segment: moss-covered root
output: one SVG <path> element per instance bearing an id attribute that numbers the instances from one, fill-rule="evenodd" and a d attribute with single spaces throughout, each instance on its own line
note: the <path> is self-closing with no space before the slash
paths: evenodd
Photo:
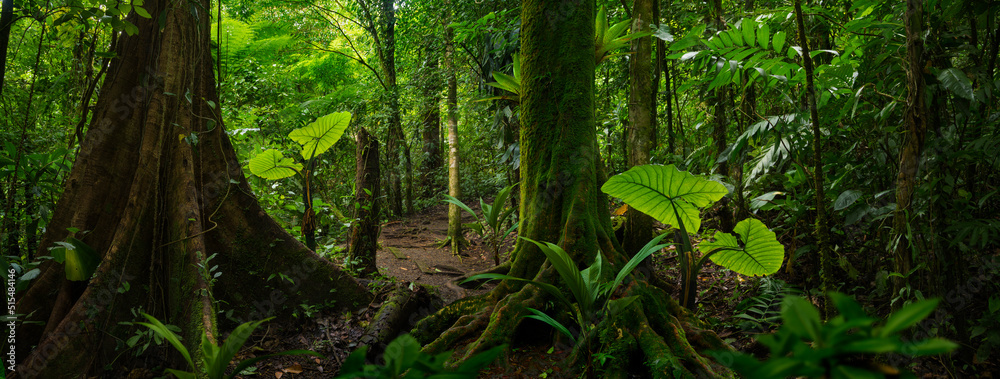
<path id="1" fill-rule="evenodd" d="M 414 330 L 414 335 L 419 335 L 418 340 L 424 339 L 433 341 L 424 346 L 424 351 L 431 354 L 439 353 L 463 345 L 460 353 L 455 354 L 453 363 L 457 363 L 498 345 L 509 343 L 513 339 L 515 331 L 522 319 L 528 312 L 527 307 L 539 307 L 542 296 L 536 288 L 528 286 L 511 294 L 496 302 L 489 296 L 483 296 L 472 302 L 462 303 L 457 302 L 420 322 Z M 435 329 L 443 331 L 435 334 L 429 333 Z M 455 322 L 446 322 L 453 319 Z"/>
<path id="2" fill-rule="evenodd" d="M 425 286 L 416 286 L 414 290 L 410 290 L 407 286 L 399 284 L 391 287 L 391 292 L 387 294 L 380 308 L 369 325 L 365 334 L 361 339 L 361 343 L 373 347 L 370 352 L 374 354 L 383 351 L 385 346 L 397 335 L 410 327 L 409 322 L 411 315 L 415 313 L 420 306 L 431 302 L 431 293 Z"/>
<path id="3" fill-rule="evenodd" d="M 588 335 L 583 337 L 566 361 L 567 367 L 586 371 L 578 373 L 584 376 L 613 378 L 636 374 L 658 378 L 725 378 L 735 376 L 728 368 L 715 362 L 703 354 L 713 350 L 731 350 L 714 332 L 703 328 L 700 322 L 665 293 L 654 286 L 644 282 L 637 282 L 627 291 L 631 295 L 639 295 L 641 300 L 621 312 L 604 320 Z M 607 358 L 602 363 L 593 359 L 598 354 Z"/>
<path id="4" fill-rule="evenodd" d="M 445 331 L 454 326 L 469 324 L 469 318 L 484 312 L 490 312 L 493 308 L 488 306 L 488 294 L 471 296 L 460 299 L 442 308 L 436 312 L 418 321 L 411 331 L 411 335 L 417 339 L 417 341 L 424 345 L 429 345 L 433 341 L 441 336 Z"/>

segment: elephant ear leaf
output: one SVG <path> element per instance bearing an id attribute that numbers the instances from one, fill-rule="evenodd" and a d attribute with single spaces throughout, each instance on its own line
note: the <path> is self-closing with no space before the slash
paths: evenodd
<path id="1" fill-rule="evenodd" d="M 600 188 L 607 194 L 621 199 L 630 206 L 672 227 L 680 228 L 682 222 L 685 231 L 698 232 L 701 222 L 699 210 L 712 204 L 727 194 L 728 190 L 720 183 L 700 177 L 679 170 L 672 165 L 644 165 L 635 167 L 611 178 Z"/>
<path id="2" fill-rule="evenodd" d="M 784 257 L 784 248 L 777 240 L 774 232 L 770 231 L 761 221 L 754 219 L 747 219 L 740 222 L 735 226 L 734 231 L 739 236 L 739 240 L 731 234 L 720 232 L 716 233 L 714 242 L 701 242 L 700 249 L 704 252 L 713 253 L 708 257 L 716 264 L 748 276 L 769 275 L 777 272 L 781 265 Z"/>
<path id="3" fill-rule="evenodd" d="M 274 180 L 289 177 L 302 170 L 302 165 L 293 161 L 291 158 L 284 157 L 281 152 L 273 149 L 269 149 L 257 155 L 249 161 L 249 169 L 253 174 L 265 179 Z"/>
<path id="4" fill-rule="evenodd" d="M 309 124 L 302 128 L 296 129 L 289 133 L 290 138 L 302 145 L 302 157 L 307 160 L 319 155 L 331 148 L 342 136 L 350 123 L 351 115 L 349 112 L 337 112 L 321 117 L 314 122 Z"/>

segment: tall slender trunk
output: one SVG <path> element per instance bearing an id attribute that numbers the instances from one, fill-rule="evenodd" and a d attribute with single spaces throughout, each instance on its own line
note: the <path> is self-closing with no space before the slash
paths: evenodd
<path id="1" fill-rule="evenodd" d="M 0 6 L 0 99 L 2 99 L 3 88 L 4 84 L 4 79 L 6 72 L 6 60 L 10 33 L 13 21 L 13 4 L 14 0 L 2 0 L 2 6 Z"/>
<path id="2" fill-rule="evenodd" d="M 714 143 L 716 157 L 721 157 L 721 153 L 727 149 L 728 145 L 727 140 L 731 95 L 728 85 L 714 89 L 712 97 L 714 105 L 714 111 L 712 136 Z M 730 207 L 731 200 L 727 197 L 720 200 L 716 206 L 719 211 L 719 230 L 731 233 L 735 222 Z M 723 31 L 726 27 L 723 21 L 721 0 L 713 0 L 711 8 L 711 17 L 718 31 Z M 730 177 L 728 161 L 717 163 L 715 173 L 725 177 Z"/>
<path id="3" fill-rule="evenodd" d="M 897 242 L 893 250 L 894 270 L 904 275 L 908 274 L 912 266 L 911 248 L 912 242 L 907 232 L 917 178 L 919 159 L 926 135 L 925 82 L 923 77 L 924 47 L 922 38 L 923 28 L 922 1 L 907 0 L 904 21 L 906 32 L 907 98 L 907 107 L 904 113 L 905 132 L 903 145 L 901 149 L 898 175 L 896 181 L 896 198 L 897 208 L 894 215 L 894 233 L 897 237 Z M 894 287 L 897 292 L 908 284 L 904 278 L 894 281 Z"/>
<path id="4" fill-rule="evenodd" d="M 822 156 L 823 148 L 821 130 L 821 124 L 816 103 L 816 93 L 813 75 L 813 64 L 810 53 L 809 41 L 805 32 L 805 27 L 801 7 L 801 0 L 795 0 L 794 5 L 799 39 L 802 46 L 803 65 L 806 73 L 806 94 L 807 105 L 809 109 L 813 135 L 813 183 L 815 194 L 816 218 L 814 230 L 817 238 L 818 252 L 821 274 L 821 289 L 825 294 L 830 288 L 830 279 L 832 268 L 829 243 L 829 230 L 827 217 Z M 823 309 L 829 315 L 831 308 L 828 303 Z"/>
<path id="5" fill-rule="evenodd" d="M 446 48 L 444 61 L 447 78 L 447 105 L 448 171 L 448 191 L 450 196 L 457 198 L 461 196 L 459 168 L 460 163 L 459 150 L 457 90 L 457 77 L 454 59 L 455 59 L 454 30 L 450 25 L 446 30 Z M 464 239 L 462 230 L 461 211 L 457 205 L 449 204 L 448 218 L 449 222 L 448 233 L 452 254 L 456 256 L 460 254 Z"/>
<path id="6" fill-rule="evenodd" d="M 627 163 L 629 167 L 648 164 L 655 143 L 656 109 L 655 88 L 651 73 L 652 45 L 650 38 L 637 38 L 632 41 L 632 54 L 629 61 L 630 65 L 629 72 L 630 83 L 629 100 L 629 122 L 626 132 L 626 137 L 628 148 Z M 621 243 L 627 254 L 632 255 L 638 252 L 652 237 L 652 217 L 630 207 L 626 214 L 625 237 Z M 633 17 L 632 33 L 645 31 L 653 21 L 653 0 L 635 0 L 632 13 Z"/>
<path id="7" fill-rule="evenodd" d="M 675 148 L 675 132 L 673 126 L 673 105 L 671 85 L 671 73 L 668 66 L 666 56 L 666 46 L 664 40 L 656 38 L 656 66 L 654 70 L 654 91 L 659 91 L 659 85 L 662 77 L 664 84 L 664 89 L 663 93 L 664 97 L 666 129 L 667 135 L 667 145 L 668 155 L 672 155 L 676 153 Z M 660 1 L 654 0 L 654 16 L 653 20 L 658 28 L 662 23 L 662 16 L 661 12 Z"/>
<path id="8" fill-rule="evenodd" d="M 409 162 L 409 148 L 402 128 L 399 92 L 395 60 L 395 13 L 394 0 L 382 0 L 380 12 L 382 25 L 382 44 L 381 65 L 384 76 L 388 99 L 389 119 L 386 158 L 388 159 L 390 195 L 389 200 L 390 209 L 395 217 L 404 214 L 403 206 L 407 204 L 407 212 L 412 211 L 412 196 L 407 196 L 403 189 L 404 180 L 411 183 L 412 167 Z"/>

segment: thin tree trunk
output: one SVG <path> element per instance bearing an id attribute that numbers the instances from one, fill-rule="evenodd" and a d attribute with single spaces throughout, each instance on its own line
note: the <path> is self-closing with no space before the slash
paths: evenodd
<path id="1" fill-rule="evenodd" d="M 894 271 L 906 275 L 910 272 L 912 265 L 911 249 L 913 241 L 909 238 L 908 228 L 918 171 L 919 159 L 926 135 L 925 84 L 923 77 L 923 47 L 922 1 L 907 0 L 904 24 L 906 30 L 907 72 L 907 108 L 904 113 L 905 132 L 903 145 L 901 149 L 898 175 L 896 181 L 896 200 L 897 208 L 894 214 L 894 233 L 898 238 L 893 250 L 894 264 Z M 897 292 L 908 284 L 904 277 L 894 281 L 894 288 Z"/>
<path id="2" fill-rule="evenodd" d="M 816 218 L 814 231 L 817 237 L 818 252 L 821 273 L 821 289 L 825 294 L 830 288 L 830 279 L 832 268 L 829 243 L 829 231 L 827 217 L 822 156 L 823 148 L 821 130 L 821 124 L 816 103 L 816 94 L 813 76 L 813 64 L 810 54 L 809 42 L 806 33 L 801 7 L 801 0 L 795 0 L 794 5 L 796 16 L 798 37 L 802 46 L 803 65 L 806 75 L 806 98 L 809 109 L 813 135 L 813 183 L 815 194 Z M 828 303 L 824 310 L 828 316 L 831 309 Z"/>
<path id="3" fill-rule="evenodd" d="M 378 141 L 362 126 L 357 134 L 354 213 L 351 232 L 349 255 L 355 263 L 357 271 L 364 276 L 370 276 L 378 272 L 376 264 L 376 258 L 377 242 L 380 230 L 380 207 L 379 164 Z"/>
<path id="4" fill-rule="evenodd" d="M 6 60 L 10 33 L 13 21 L 13 4 L 14 0 L 2 0 L 2 6 L 0 6 L 0 100 L 2 98 L 4 83 L 4 79 L 6 72 Z"/>
<path id="5" fill-rule="evenodd" d="M 381 14 L 383 27 L 381 65 L 385 81 L 388 99 L 389 118 L 387 148 L 386 156 L 388 161 L 390 184 L 389 203 L 392 214 L 397 217 L 404 214 L 403 206 L 405 201 L 408 210 L 412 210 L 412 196 L 408 196 L 403 190 L 404 175 L 407 182 L 412 175 L 412 167 L 409 167 L 409 150 L 402 127 L 395 59 L 395 13 L 394 0 L 381 0 Z"/>
<path id="6" fill-rule="evenodd" d="M 661 80 L 661 72 L 664 79 L 664 89 L 663 93 L 664 97 L 667 138 L 667 143 L 668 155 L 672 155 L 676 153 L 675 148 L 675 132 L 673 126 L 673 105 L 671 85 L 671 73 L 666 58 L 666 46 L 664 40 L 656 38 L 656 64 L 654 80 L 654 90 L 659 92 L 659 84 Z M 660 1 L 654 0 L 654 20 L 658 28 L 662 24 L 662 19 Z"/>
<path id="7" fill-rule="evenodd" d="M 629 61 L 630 65 L 629 72 L 630 83 L 629 100 L 629 123 L 626 135 L 628 149 L 627 162 L 629 167 L 649 164 L 654 143 L 656 122 L 655 111 L 656 107 L 654 83 L 651 76 L 652 42 L 651 38 L 637 38 L 632 41 L 632 54 Z M 621 241 L 626 254 L 634 256 L 652 237 L 652 217 L 630 207 L 626 214 L 624 241 Z M 653 7 L 653 0 L 635 0 L 632 13 L 633 17 L 632 32 L 645 31 L 652 21 Z"/>
<path id="8" fill-rule="evenodd" d="M 155 0 L 143 4 L 151 14 L 165 14 L 163 30 L 157 21 L 132 15 L 130 19 L 140 30 L 135 36 L 121 34 L 107 78 L 101 89 L 94 116 L 52 218 L 39 245 L 39 254 L 48 254 L 47 248 L 67 238 L 67 227 L 82 230 L 74 236 L 93 248 L 103 261 L 90 281 L 68 281 L 61 265 L 50 260 L 40 266 L 41 272 L 17 303 L 17 312 L 28 315 L 18 330 L 17 357 L 22 358 L 15 375 L 25 378 L 61 378 L 104 375 L 104 366 L 127 359 L 116 347 L 142 328 L 122 323 L 136 320 L 133 312 L 140 310 L 181 328 L 183 341 L 194 357 L 200 355 L 202 335 L 217 342 L 216 313 L 230 311 L 236 321 L 258 320 L 273 315 L 288 317 L 296 305 L 327 303 L 335 290 L 335 309 L 351 310 L 368 303 L 372 295 L 352 278 L 299 243 L 264 213 L 251 193 L 239 160 L 223 128 L 218 110 L 210 103 L 218 100 L 209 45 L 210 18 L 194 16 L 187 4 Z M 268 276 L 279 273 L 293 281 L 268 281 Z M 208 9 L 208 0 L 202 0 L 197 9 Z M 180 94 L 191 93 L 189 102 Z"/>
<path id="9" fill-rule="evenodd" d="M 460 167 L 457 104 L 457 77 L 454 60 L 455 49 L 454 42 L 454 30 L 450 26 L 446 28 L 446 48 L 444 62 L 448 82 L 447 95 L 448 163 L 448 191 L 450 196 L 457 198 L 461 196 L 459 168 Z M 457 205 L 449 204 L 448 220 L 449 218 L 448 237 L 452 254 L 456 256 L 460 254 L 464 240 L 461 219 L 461 211 Z"/>
<path id="10" fill-rule="evenodd" d="M 728 147 L 727 139 L 731 96 L 729 86 L 723 86 L 715 89 L 713 95 L 714 111 L 712 136 L 714 143 L 716 157 L 721 157 L 721 155 Z M 728 197 L 720 200 L 715 206 L 718 210 L 719 220 L 719 229 L 725 232 L 731 232 L 735 223 L 730 209 L 730 201 Z M 723 22 L 722 13 L 722 0 L 713 0 L 711 8 L 711 17 L 718 31 L 723 31 L 726 27 Z M 728 161 L 724 161 L 716 164 L 716 174 L 726 177 L 730 176 Z"/>

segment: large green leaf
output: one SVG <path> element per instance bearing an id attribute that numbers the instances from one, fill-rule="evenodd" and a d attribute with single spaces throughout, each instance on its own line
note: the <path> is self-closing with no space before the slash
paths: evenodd
<path id="1" fill-rule="evenodd" d="M 716 202 L 728 193 L 727 189 L 720 183 L 680 171 L 672 165 L 644 165 L 635 167 L 611 178 L 600 188 L 607 194 L 621 199 L 627 204 L 665 224 L 680 228 L 681 221 L 686 231 L 697 232 L 700 228 L 701 221 L 699 210 Z"/>
<path id="2" fill-rule="evenodd" d="M 351 115 L 349 112 L 337 112 L 321 117 L 314 122 L 309 124 L 302 128 L 296 129 L 289 133 L 289 137 L 303 146 L 301 154 L 304 159 L 308 160 L 325 152 L 337 142 L 342 136 L 350 123 Z"/>
<path id="3" fill-rule="evenodd" d="M 966 74 L 960 69 L 952 67 L 941 71 L 937 77 L 943 86 L 945 88 L 957 95 L 968 100 L 973 100 L 974 96 L 973 84 Z"/>
<path id="4" fill-rule="evenodd" d="M 249 168 L 251 173 L 265 179 L 273 180 L 280 179 L 292 176 L 302 170 L 302 165 L 293 161 L 291 158 L 284 157 L 281 152 L 273 149 L 269 149 L 257 155 L 249 161 Z"/>
<path id="5" fill-rule="evenodd" d="M 912 326 L 925 318 L 931 314 L 937 306 L 940 299 L 925 299 L 907 305 L 890 315 L 887 319 L 885 325 L 876 333 L 880 336 L 889 336 Z"/>
<path id="6" fill-rule="evenodd" d="M 700 249 L 704 252 L 717 251 L 713 254 L 709 255 L 709 259 L 719 265 L 748 276 L 769 275 L 777 272 L 782 263 L 784 255 L 784 248 L 777 240 L 774 232 L 770 231 L 761 221 L 754 219 L 747 219 L 738 223 L 734 228 L 734 232 L 739 235 L 739 240 L 734 236 L 728 233 L 720 232 L 716 233 L 714 242 L 701 242 Z"/>

